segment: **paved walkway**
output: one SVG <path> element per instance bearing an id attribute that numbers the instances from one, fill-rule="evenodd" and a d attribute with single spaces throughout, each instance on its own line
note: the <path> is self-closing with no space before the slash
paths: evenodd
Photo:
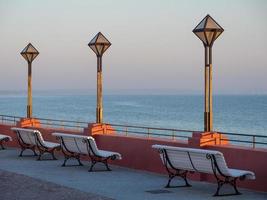
<path id="1" fill-rule="evenodd" d="M 3 200 L 48 200 L 52 199 L 59 200 L 69 199 L 72 200 L 113 200 L 110 198 L 106 198 L 98 195 L 92 194 L 75 189 L 56 184 L 51 182 L 43 181 L 23 175 L 13 173 L 6 171 L 0 170 L 0 182 L 1 194 L 0 199 Z"/>
<path id="2" fill-rule="evenodd" d="M 88 172 L 89 164 L 84 162 L 85 166 L 65 167 L 60 167 L 63 161 L 62 158 L 56 161 L 44 160 L 46 161 L 36 161 L 34 157 L 18 157 L 19 151 L 16 149 L 8 149 L 0 152 L 0 176 L 1 200 L 11 200 L 13 195 L 15 200 L 37 199 L 59 199 L 86 199 L 90 200 L 101 199 L 132 200 L 186 200 L 190 199 L 205 200 L 213 199 L 220 200 L 224 199 L 228 200 L 238 200 L 242 197 L 242 200 L 254 200 L 267 199 L 267 193 L 263 193 L 240 189 L 243 195 L 239 196 L 218 197 L 214 198 L 212 195 L 216 189 L 216 185 L 204 182 L 195 182 L 191 181 L 193 187 L 187 188 L 178 188 L 164 189 L 167 180 L 166 176 L 159 175 L 115 166 L 111 166 L 114 171 L 108 172 L 104 171 L 100 172 Z M 96 168 L 102 168 L 98 164 Z M 77 164 L 74 160 L 72 164 Z M 31 188 L 35 188 L 33 191 Z M 4 193 L 4 199 L 2 195 Z"/>

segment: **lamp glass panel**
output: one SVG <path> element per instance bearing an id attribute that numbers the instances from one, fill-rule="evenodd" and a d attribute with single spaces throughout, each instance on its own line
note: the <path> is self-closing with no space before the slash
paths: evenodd
<path id="1" fill-rule="evenodd" d="M 220 32 L 217 32 L 214 40 L 215 40 L 219 37 L 222 32 L 218 31 Z"/>
<path id="2" fill-rule="evenodd" d="M 221 30 L 223 29 L 218 25 L 216 21 L 215 21 L 210 17 L 208 17 L 206 25 L 205 29 L 206 28 L 214 29 Z"/>
<path id="3" fill-rule="evenodd" d="M 200 29 L 204 29 L 205 27 L 206 19 L 205 17 L 195 29 L 196 30 Z"/>
<path id="4" fill-rule="evenodd" d="M 27 50 L 27 53 L 38 53 L 38 51 L 31 45 L 30 44 Z"/>
<path id="5" fill-rule="evenodd" d="M 29 62 L 33 61 L 31 59 L 31 54 L 26 53 L 28 54 L 26 54 L 27 58 L 27 61 Z"/>
<path id="6" fill-rule="evenodd" d="M 89 42 L 89 46 L 91 44 L 95 44 L 98 36 L 98 34 Z"/>
<path id="7" fill-rule="evenodd" d="M 24 59 L 28 61 L 28 59 L 25 53 L 20 54 L 24 57 Z"/>
<path id="8" fill-rule="evenodd" d="M 29 45 L 27 45 L 22 51 L 22 53 L 25 53 L 27 50 Z"/>
<path id="9" fill-rule="evenodd" d="M 100 33 L 98 38 L 97 39 L 97 43 L 102 43 L 109 44 L 109 41 Z"/>
<path id="10" fill-rule="evenodd" d="M 216 33 L 213 31 L 207 31 L 205 32 L 207 40 L 207 44 L 210 45 L 212 43 L 213 35 Z"/>
<path id="11" fill-rule="evenodd" d="M 96 49 L 95 45 L 89 45 L 90 49 L 91 48 L 97 55 L 98 53 Z"/>
<path id="12" fill-rule="evenodd" d="M 101 55 L 103 54 L 104 46 L 103 44 L 99 44 L 101 45 L 96 45 L 96 48 L 100 56 Z"/>
<path id="13" fill-rule="evenodd" d="M 206 44 L 207 44 L 206 39 L 204 33 L 205 32 L 195 32 L 195 33 L 201 41 L 205 43 Z"/>
<path id="14" fill-rule="evenodd" d="M 31 54 L 30 55 L 30 62 L 34 61 L 33 60 L 33 56 L 35 55 Z"/>
<path id="15" fill-rule="evenodd" d="M 33 53 L 32 60 L 32 61 L 39 55 L 35 53 L 34 55 Z"/>
<path id="16" fill-rule="evenodd" d="M 105 45 L 103 51 L 103 53 L 111 46 L 109 45 Z"/>

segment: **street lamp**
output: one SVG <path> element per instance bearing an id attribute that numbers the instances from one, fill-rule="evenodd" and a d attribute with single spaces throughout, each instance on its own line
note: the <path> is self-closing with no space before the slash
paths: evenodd
<path id="1" fill-rule="evenodd" d="M 208 132 L 212 131 L 213 127 L 212 106 L 212 47 L 214 42 L 221 34 L 224 30 L 210 15 L 208 15 L 194 28 L 193 32 L 203 43 L 205 50 L 205 102 L 204 123 L 204 132 Z"/>
<path id="2" fill-rule="evenodd" d="M 39 53 L 34 46 L 30 43 L 22 50 L 21 54 L 25 59 L 28 63 L 28 91 L 27 108 L 27 118 L 32 118 L 32 86 L 31 82 L 32 78 L 32 70 L 31 65 L 33 60 L 37 57 Z"/>
<path id="3" fill-rule="evenodd" d="M 97 99 L 96 118 L 96 123 L 103 123 L 103 109 L 102 86 L 102 56 L 107 49 L 111 46 L 111 44 L 100 31 L 89 43 L 88 45 L 95 53 L 97 57 Z"/>

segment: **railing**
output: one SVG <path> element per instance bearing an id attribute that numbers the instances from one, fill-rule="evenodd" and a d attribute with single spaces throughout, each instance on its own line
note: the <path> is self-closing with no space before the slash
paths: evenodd
<path id="1" fill-rule="evenodd" d="M 129 135 L 134 136 L 136 136 L 148 138 L 157 138 L 177 140 L 186 140 L 192 136 L 192 132 L 194 132 L 194 131 L 174 129 L 160 128 L 141 126 L 126 125 L 114 124 L 108 124 L 111 125 L 113 129 L 115 129 L 116 133 L 127 136 Z M 72 130 L 81 131 L 88 126 L 88 122 L 75 121 L 67 120 L 63 120 L 43 118 L 36 118 L 36 117 L 33 119 L 37 119 L 43 127 L 48 128 L 58 128 L 66 130 Z M 16 125 L 16 123 L 20 121 L 23 117 L 15 116 L 4 115 L 0 115 L 1 122 L 3 123 L 7 123 L 12 125 Z"/>
<path id="2" fill-rule="evenodd" d="M 55 128 L 64 129 L 68 130 L 68 129 L 77 131 L 81 131 L 88 126 L 88 122 L 75 121 L 69 120 L 63 120 L 44 118 L 35 118 L 33 119 L 37 119 L 44 128 Z M 15 116 L 4 115 L 0 115 L 0 121 L 4 124 L 16 125 L 23 117 Z"/>
<path id="3" fill-rule="evenodd" d="M 192 133 L 195 131 L 187 130 L 175 129 L 163 128 L 159 128 L 143 126 L 126 125 L 116 124 L 108 124 L 110 125 L 115 129 L 116 133 L 126 136 L 130 135 L 133 136 L 140 136 L 148 138 L 160 138 L 164 139 L 181 140 L 187 140 L 192 137 Z"/>
<path id="4" fill-rule="evenodd" d="M 47 128 L 56 128 L 69 129 L 73 130 L 74 129 L 78 131 L 84 131 L 82 130 L 88 126 L 88 122 L 77 121 L 67 120 L 50 119 L 46 118 L 35 118 L 40 121 L 40 124 Z"/>
<path id="5" fill-rule="evenodd" d="M 0 120 L 2 124 L 16 125 L 17 122 L 20 121 L 21 117 L 15 116 L 4 115 L 0 115 Z"/>
<path id="6" fill-rule="evenodd" d="M 143 126 L 126 125 L 116 124 L 110 124 L 117 134 L 128 136 L 136 136 L 146 138 L 156 138 L 176 140 L 182 140 L 186 141 L 192 137 L 192 132 L 200 132 L 202 131 L 183 130 L 179 129 L 159 128 Z M 249 146 L 253 148 L 259 147 L 262 148 L 267 148 L 267 136 L 259 135 L 246 134 L 234 133 L 229 133 L 217 131 L 221 134 L 227 136 L 227 139 L 220 137 L 218 146 L 226 140 L 231 142 L 231 144 L 236 144 L 245 146 Z M 44 118 L 34 118 L 40 121 L 41 127 L 50 128 L 57 128 L 67 130 L 73 130 L 81 132 L 88 126 L 88 122 L 77 121 L 65 120 L 52 119 Z M 5 115 L 0 115 L 0 123 L 5 124 L 15 125 L 24 117 Z M 215 139 L 211 138 L 210 141 L 206 141 L 204 142 L 216 141 Z"/>
<path id="7" fill-rule="evenodd" d="M 261 147 L 267 147 L 267 136 L 260 135 L 244 134 L 236 133 L 232 133 L 218 132 L 220 133 L 228 137 L 227 138 L 227 139 L 220 137 L 219 144 L 222 144 L 220 143 L 227 140 L 229 141 L 233 144 L 239 144 L 247 146 L 251 146 L 252 148 Z"/>

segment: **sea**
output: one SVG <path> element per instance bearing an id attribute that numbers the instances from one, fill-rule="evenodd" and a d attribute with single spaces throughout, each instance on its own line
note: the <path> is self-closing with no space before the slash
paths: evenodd
<path id="1" fill-rule="evenodd" d="M 170 128 L 201 131 L 203 128 L 204 97 L 201 95 L 103 95 L 103 102 L 104 122 L 109 123 L 127 125 L 133 125 L 166 128 Z M 267 136 L 267 95 L 213 95 L 213 118 L 214 130 L 216 131 Z M 33 116 L 39 118 L 44 118 L 90 122 L 95 122 L 96 95 L 47 92 L 45 92 L 37 92 L 33 94 Z M 0 115 L 22 116 L 26 116 L 26 110 L 27 98 L 26 93 L 14 92 L 0 92 Z"/>

